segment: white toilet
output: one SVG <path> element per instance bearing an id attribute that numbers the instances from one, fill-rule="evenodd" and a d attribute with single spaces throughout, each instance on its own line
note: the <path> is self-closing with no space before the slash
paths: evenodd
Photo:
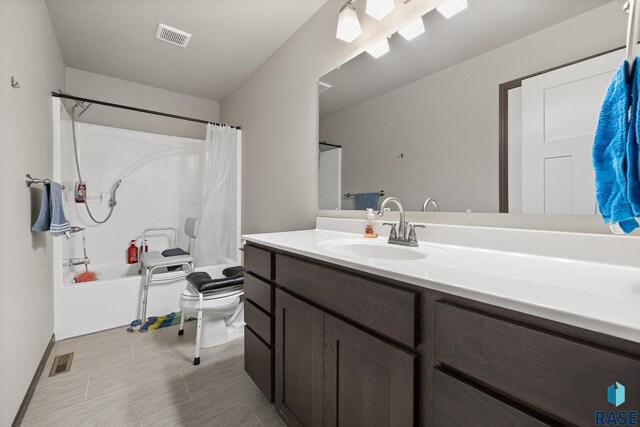
<path id="1" fill-rule="evenodd" d="M 190 317 L 199 317 L 197 326 L 199 329 L 196 336 L 196 349 L 194 361 L 196 365 L 200 363 L 199 349 L 213 347 L 241 337 L 244 333 L 244 304 L 243 300 L 244 290 L 242 286 L 237 287 L 224 288 L 218 291 L 200 293 L 188 285 L 181 293 L 179 304 L 183 314 L 179 334 L 182 335 L 184 326 L 184 319 Z"/>

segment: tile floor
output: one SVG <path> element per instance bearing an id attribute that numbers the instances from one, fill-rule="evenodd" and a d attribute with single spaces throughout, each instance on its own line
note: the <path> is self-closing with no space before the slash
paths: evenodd
<path id="1" fill-rule="evenodd" d="M 195 337 L 195 322 L 185 324 L 185 334 L 179 337 L 175 326 L 140 334 L 127 333 L 125 327 L 56 342 L 23 421 L 23 426 L 250 426 L 256 427 L 285 425 L 270 404 L 244 371 L 243 339 L 209 349 L 202 349 L 200 366 L 192 365 Z M 52 377 L 48 377 L 54 356 L 74 351 L 71 371 Z"/>

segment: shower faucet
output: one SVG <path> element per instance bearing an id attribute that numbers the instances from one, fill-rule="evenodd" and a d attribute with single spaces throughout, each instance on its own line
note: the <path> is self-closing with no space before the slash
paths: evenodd
<path id="1" fill-rule="evenodd" d="M 82 258 L 71 258 L 64 260 L 63 261 L 63 267 L 75 266 L 82 265 L 88 265 L 91 263 L 89 258 L 88 257 L 84 257 Z"/>

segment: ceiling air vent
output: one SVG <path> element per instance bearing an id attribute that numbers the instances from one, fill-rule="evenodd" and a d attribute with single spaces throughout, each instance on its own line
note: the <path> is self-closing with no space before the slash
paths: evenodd
<path id="1" fill-rule="evenodd" d="M 319 88 L 319 93 L 321 93 L 333 87 L 329 84 L 321 81 L 320 80 L 318 84 Z"/>
<path id="2" fill-rule="evenodd" d="M 182 47 L 186 47 L 191 37 L 191 34 L 185 32 L 168 26 L 159 22 L 157 29 L 155 37 L 158 39 L 174 45 Z"/>

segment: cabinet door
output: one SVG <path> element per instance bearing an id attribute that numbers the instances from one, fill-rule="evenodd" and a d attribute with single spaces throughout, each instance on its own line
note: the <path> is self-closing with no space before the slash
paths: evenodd
<path id="1" fill-rule="evenodd" d="M 324 316 L 323 312 L 280 290 L 276 290 L 276 299 L 276 405 L 292 425 L 319 426 L 323 425 L 323 390 L 322 386 L 323 354 L 323 326 Z"/>
<path id="2" fill-rule="evenodd" d="M 414 426 L 414 390 L 416 355 L 378 339 L 325 313 L 324 352 L 324 392 L 325 426 Z"/>

